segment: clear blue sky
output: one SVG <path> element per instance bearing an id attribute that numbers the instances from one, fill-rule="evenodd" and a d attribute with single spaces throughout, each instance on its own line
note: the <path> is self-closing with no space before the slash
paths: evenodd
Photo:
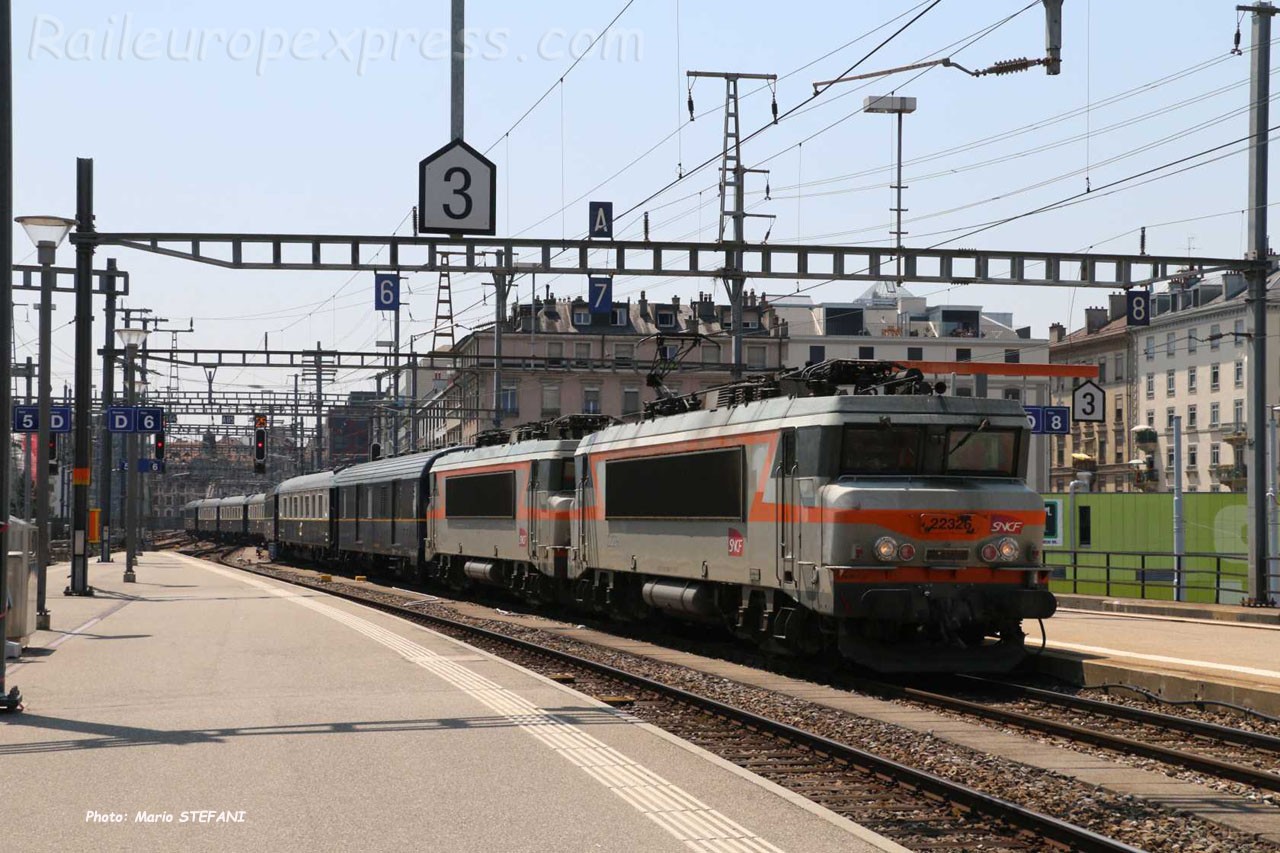
<path id="1" fill-rule="evenodd" d="M 448 3 L 395 0 L 296 3 L 64 0 L 58 4 L 15 2 L 16 212 L 74 214 L 74 158 L 96 159 L 98 227 L 102 230 L 240 231 L 358 234 L 408 233 L 405 217 L 415 201 L 416 162 L 448 139 L 448 66 L 441 40 L 448 27 Z M 908 245 L 932 245 L 980 224 L 1034 208 L 1112 181 L 1246 135 L 1248 57 L 1227 57 L 1237 19 L 1235 3 L 1216 0 L 1065 0 L 1063 74 L 973 78 L 947 68 L 836 88 L 746 144 L 745 160 L 771 169 L 769 201 L 761 177 L 753 178 L 752 210 L 778 216 L 770 240 L 845 243 L 888 241 L 893 119 L 859 112 L 864 95 L 894 91 L 919 98 L 919 110 L 905 121 Z M 477 55 L 468 65 L 467 139 L 499 165 L 499 232 L 574 238 L 585 230 L 587 193 L 625 210 L 720 149 L 722 85 L 702 80 L 693 91 L 701 119 L 686 123 L 684 69 L 777 72 L 779 104 L 784 111 L 810 96 L 812 82 L 840 74 L 907 18 L 849 43 L 923 4 L 913 0 L 726 2 L 636 0 L 606 40 L 507 138 L 506 130 L 569 67 L 572 40 L 584 45 L 626 2 L 489 2 L 468 4 Z M 260 347 L 266 333 L 273 347 L 370 348 L 389 333 L 372 312 L 369 274 L 235 273 L 123 251 L 115 255 L 133 275 L 133 304 L 198 328 L 181 346 Z M 949 245 L 1137 252 L 1137 227 L 1147 225 L 1151 253 L 1241 255 L 1247 158 L 1241 153 L 1167 179 L 1005 225 Z M 959 53 L 970 36 L 1026 6 L 1029 0 L 945 0 L 858 69 L 870 71 L 947 55 L 970 67 L 1043 52 L 1044 18 L 1040 3 Z M 1012 312 L 1038 335 L 1104 297 L 1087 291 L 914 287 L 935 300 Z M 715 167 L 696 173 L 648 204 L 657 239 L 715 239 Z M 432 326 L 435 275 L 413 275 L 406 337 Z M 455 305 L 463 325 L 488 319 L 478 277 L 455 281 Z M 617 292 L 688 297 L 712 282 L 619 280 Z M 223 370 L 219 383 L 292 387 L 285 375 Z M 35 312 L 17 308 L 18 359 L 34 354 Z M 743 100 L 743 126 L 753 130 L 769 119 L 768 91 Z M 71 329 L 59 328 L 53 365 L 70 380 Z M 866 286 L 831 284 L 809 292 L 819 300 L 846 301 Z M 564 279 L 550 284 L 557 294 L 580 293 L 584 282 Z M 681 126 L 681 132 L 615 177 L 611 177 Z M 59 303 L 55 327 L 71 321 L 70 301 Z M 29 242 L 16 233 L 17 260 L 27 260 Z M 620 224 L 627 237 L 639 232 L 635 217 Z M 192 371 L 184 387 L 202 388 L 204 378 Z M 774 293 L 791 288 L 778 282 L 753 286 Z"/>

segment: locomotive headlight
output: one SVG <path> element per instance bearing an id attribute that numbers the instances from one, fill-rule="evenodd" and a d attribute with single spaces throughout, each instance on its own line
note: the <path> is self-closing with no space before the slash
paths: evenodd
<path id="1" fill-rule="evenodd" d="M 909 543 L 905 543 L 898 549 L 898 555 L 901 560 L 906 561 L 912 560 L 916 554 L 916 550 L 915 546 Z"/>
<path id="2" fill-rule="evenodd" d="M 875 553 L 879 560 L 887 562 L 894 560 L 897 555 L 899 546 L 893 538 L 885 536 L 877 540 L 875 544 Z"/>
<path id="3" fill-rule="evenodd" d="M 981 556 L 983 560 L 989 563 L 995 563 L 999 557 L 999 552 L 995 544 L 988 543 L 981 548 Z"/>
<path id="4" fill-rule="evenodd" d="M 1000 559 L 1005 562 L 1009 562 L 1017 559 L 1020 552 L 1019 544 L 1012 538 L 1003 538 L 997 544 Z"/>

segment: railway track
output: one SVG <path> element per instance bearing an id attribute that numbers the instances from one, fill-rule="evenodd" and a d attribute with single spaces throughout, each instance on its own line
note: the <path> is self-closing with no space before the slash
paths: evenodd
<path id="1" fill-rule="evenodd" d="M 1130 706 L 1062 694 L 1015 683 L 970 676 L 954 676 L 953 681 L 972 692 L 975 688 L 986 695 L 978 700 L 882 682 L 857 681 L 859 689 L 961 714 L 1162 762 L 1182 768 L 1264 790 L 1280 792 L 1280 738 L 1273 736 Z M 1019 705 L 1015 708 L 991 704 L 994 697 Z M 1140 727 L 1143 739 L 1135 738 L 1135 726 Z M 1195 749 L 1186 748 L 1190 737 Z"/>
<path id="2" fill-rule="evenodd" d="M 228 558 L 235 549 L 210 549 L 223 564 L 341 597 L 443 632 L 562 681 L 572 681 L 581 691 L 625 705 L 634 714 L 908 847 L 938 851 L 962 850 L 1021 851 L 1055 848 L 1088 851 L 1133 851 L 1139 849 L 1088 829 L 767 716 L 590 659 L 452 619 L 412 609 L 386 595 L 308 581 L 290 572 L 250 566 Z"/>

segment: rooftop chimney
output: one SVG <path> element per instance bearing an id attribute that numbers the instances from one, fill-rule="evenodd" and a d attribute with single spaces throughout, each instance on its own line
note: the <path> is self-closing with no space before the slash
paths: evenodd
<path id="1" fill-rule="evenodd" d="M 647 316 L 648 303 L 647 300 L 646 291 L 642 290 L 639 297 L 639 311 L 642 316 Z"/>
<path id="2" fill-rule="evenodd" d="M 1086 330 L 1088 334 L 1092 334 L 1096 332 L 1109 322 L 1107 309 L 1100 307 L 1090 307 L 1085 310 L 1086 318 Z"/>
<path id="3" fill-rule="evenodd" d="M 1127 314 L 1127 298 L 1125 293 L 1113 293 L 1109 295 L 1109 319 L 1113 321 Z"/>
<path id="4" fill-rule="evenodd" d="M 1064 325 L 1059 323 L 1053 323 L 1050 327 L 1050 339 L 1051 343 L 1057 343 L 1062 341 L 1065 337 L 1066 331 Z"/>

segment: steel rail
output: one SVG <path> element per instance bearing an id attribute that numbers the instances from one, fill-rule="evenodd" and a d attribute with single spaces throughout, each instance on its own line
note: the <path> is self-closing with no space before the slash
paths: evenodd
<path id="1" fill-rule="evenodd" d="M 1026 698 L 1062 705 L 1083 711 L 1170 729 L 1201 737 L 1276 753 L 1280 753 L 1280 737 L 1182 717 L 1161 712 L 1065 694 L 1019 684 L 973 676 L 959 676 L 964 680 L 1007 691 Z"/>
<path id="2" fill-rule="evenodd" d="M 932 774 L 732 705 L 582 657 L 483 628 L 362 596 L 353 591 L 337 590 L 235 563 L 221 554 L 217 561 L 229 567 L 312 589 L 417 622 L 439 626 L 587 670 L 738 723 L 762 733 L 771 734 L 889 780 L 1031 832 L 1044 839 L 1078 850 L 1118 853 L 1140 853 L 1139 849 L 1067 822 Z"/>
<path id="3" fill-rule="evenodd" d="M 1231 763 L 1196 753 L 1186 752 L 1100 731 L 1019 712 L 990 707 L 981 703 L 924 690 L 881 682 L 859 680 L 858 684 L 863 689 L 897 698 L 914 700 L 934 707 L 1093 745 L 1137 756 L 1159 760 L 1167 763 L 1267 790 L 1280 791 L 1280 775 Z"/>

